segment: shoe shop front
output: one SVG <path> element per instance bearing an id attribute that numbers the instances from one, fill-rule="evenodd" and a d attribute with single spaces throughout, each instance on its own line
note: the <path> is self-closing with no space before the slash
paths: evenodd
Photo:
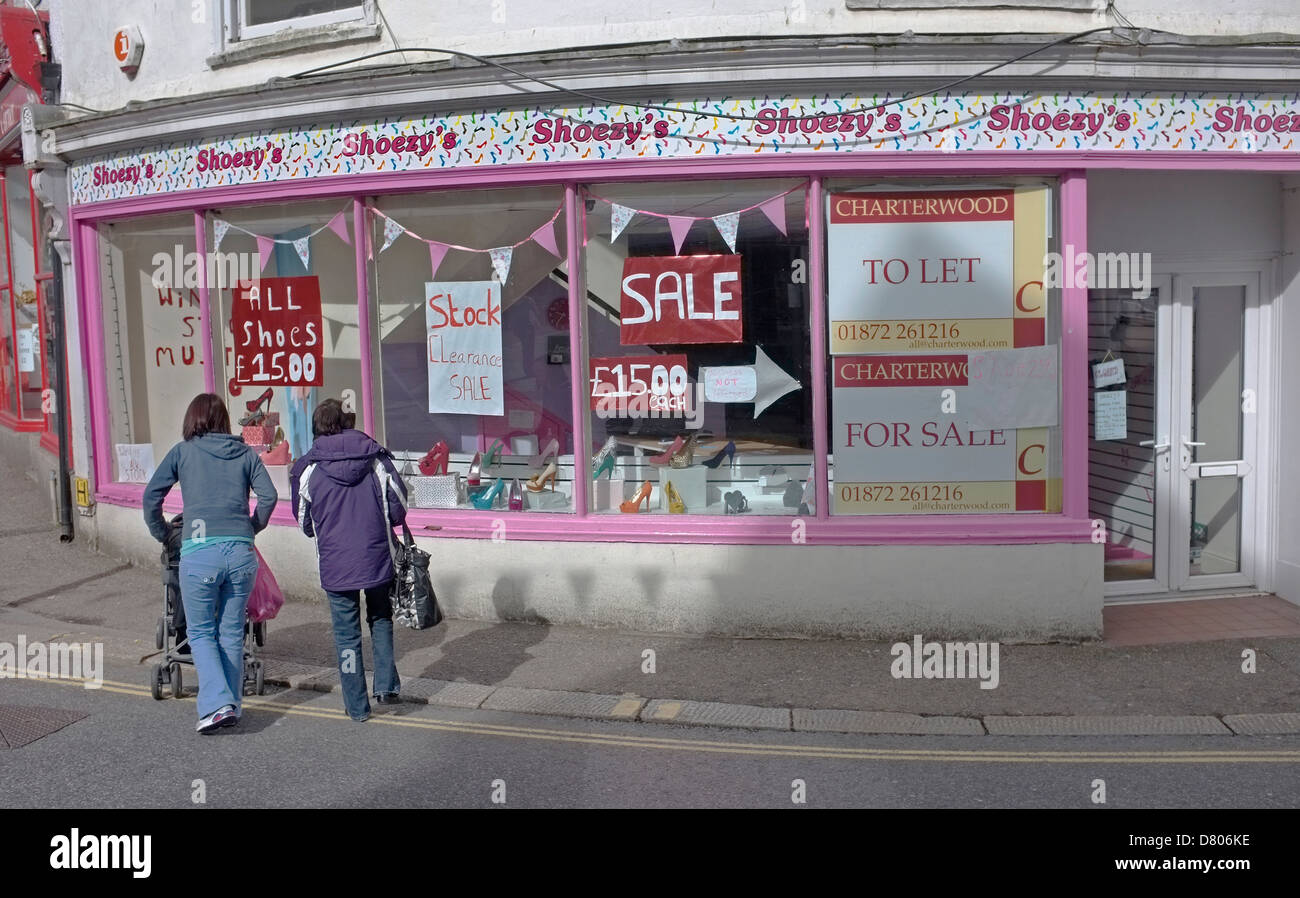
<path id="1" fill-rule="evenodd" d="M 1153 232 L 1167 251 L 1155 264 L 1211 255 L 1241 227 L 1215 211 L 1251 199 L 1242 215 L 1268 232 L 1246 305 L 1267 306 L 1282 289 L 1284 177 L 1300 168 L 1287 131 L 1300 117 L 1295 96 L 1106 90 L 958 94 L 897 102 L 845 93 L 660 97 L 643 105 L 459 108 L 236 126 L 229 110 L 154 144 L 140 140 L 143 109 L 80 122 L 69 179 L 89 409 L 95 531 L 104 550 L 156 559 L 139 510 L 143 482 L 180 433 L 183 408 L 200 391 L 223 395 L 247 442 L 257 445 L 284 499 L 258 545 L 291 595 L 318 598 L 314 549 L 290 516 L 287 470 L 311 443 L 311 409 L 335 396 L 398 458 L 409 486 L 412 530 L 434 557 L 433 582 L 448 615 L 734 634 L 884 635 L 902 632 L 1023 639 L 1097 637 L 1112 564 L 1135 545 L 1123 495 L 1105 505 L 1099 463 L 1135 470 L 1154 421 L 1153 318 L 1130 299 L 1139 282 L 1100 292 L 1087 256 L 1092 239 L 1114 253 L 1146 253 Z M 1213 361 L 1215 339 L 1248 340 L 1253 359 L 1272 338 L 1224 316 L 1196 344 Z M 1270 440 L 1252 437 L 1253 471 L 1271 471 Z M 1092 364 L 1127 361 L 1126 383 Z M 1201 303 L 1232 291 L 1210 277 Z"/>

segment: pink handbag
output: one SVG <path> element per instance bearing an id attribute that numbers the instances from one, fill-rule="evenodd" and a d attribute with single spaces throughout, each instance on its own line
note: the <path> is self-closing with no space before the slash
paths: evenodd
<path id="1" fill-rule="evenodd" d="M 273 447 L 259 454 L 259 458 L 263 461 L 264 465 L 288 465 L 290 460 L 289 453 L 289 443 L 283 440 Z"/>
<path id="2" fill-rule="evenodd" d="M 284 597 L 270 568 L 259 551 L 255 548 L 259 564 L 254 586 L 247 603 L 247 614 L 248 620 L 255 623 L 269 620 L 275 618 L 284 603 Z"/>

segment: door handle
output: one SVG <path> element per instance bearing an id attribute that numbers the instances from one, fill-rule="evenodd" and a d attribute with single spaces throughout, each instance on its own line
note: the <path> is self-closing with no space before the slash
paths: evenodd
<path id="1" fill-rule="evenodd" d="M 1186 436 L 1181 439 L 1182 447 L 1180 454 L 1180 459 L 1181 469 L 1184 471 L 1188 470 L 1191 464 L 1191 450 L 1195 447 L 1201 447 L 1206 445 L 1206 442 L 1201 442 L 1189 440 Z"/>
<path id="2" fill-rule="evenodd" d="M 1153 452 L 1153 456 L 1157 456 L 1166 451 L 1171 447 L 1167 435 L 1163 441 L 1158 443 L 1154 440 L 1145 440 L 1140 442 L 1139 446 L 1152 448 Z M 1170 471 L 1170 462 L 1169 457 L 1167 454 L 1164 459 L 1164 471 Z"/>

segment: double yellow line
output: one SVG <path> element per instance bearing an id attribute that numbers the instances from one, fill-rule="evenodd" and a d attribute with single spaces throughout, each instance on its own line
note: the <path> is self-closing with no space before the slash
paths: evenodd
<path id="1" fill-rule="evenodd" d="M 840 748 L 831 746 L 766 744 L 670 737 L 591 733 L 537 727 L 380 715 L 371 718 L 370 724 L 463 734 L 639 749 L 802 759 L 949 763 L 1118 764 L 1185 764 L 1300 763 L 1300 750 L 1243 750 L 1049 751 L 1003 751 L 986 749 Z M 245 699 L 244 709 L 354 723 L 340 710 L 305 708 L 267 699 Z M 104 680 L 100 689 L 117 694 L 151 698 L 150 690 L 136 684 Z M 51 679 L 44 682 L 81 687 L 83 680 Z M 973 737 L 974 743 L 991 737 Z"/>

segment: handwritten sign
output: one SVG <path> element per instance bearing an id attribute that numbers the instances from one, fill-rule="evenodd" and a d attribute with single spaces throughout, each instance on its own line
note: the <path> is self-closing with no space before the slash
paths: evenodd
<path id="1" fill-rule="evenodd" d="M 648 410 L 671 411 L 685 410 L 686 395 L 688 391 L 687 357 L 683 354 L 589 358 L 590 401 L 592 410 L 601 410 L 613 413 L 630 408 L 634 400 Z"/>
<path id="2" fill-rule="evenodd" d="M 16 331 L 17 339 L 18 368 L 19 372 L 31 372 L 35 370 L 36 325 L 29 328 L 21 327 Z"/>
<path id="3" fill-rule="evenodd" d="M 704 384 L 706 400 L 710 402 L 728 402 L 741 403 L 754 401 L 757 391 L 757 379 L 755 366 L 706 367 L 700 371 L 700 382 Z"/>
<path id="4" fill-rule="evenodd" d="M 302 387 L 323 386 L 323 324 L 319 279 L 316 275 L 241 281 L 233 292 L 232 327 L 235 351 L 235 382 L 242 385 Z"/>
<path id="5" fill-rule="evenodd" d="M 1122 440 L 1127 438 L 1126 391 L 1100 391 L 1094 393 L 1094 439 L 1099 441 L 1106 440 Z"/>
<path id="6" fill-rule="evenodd" d="M 622 345 L 738 343 L 743 341 L 743 324 L 741 316 L 741 257 L 737 255 L 693 255 L 666 257 L 633 257 L 625 260 L 620 301 L 621 326 L 620 337 Z"/>
<path id="7" fill-rule="evenodd" d="M 1096 363 L 1092 366 L 1094 379 L 1094 386 L 1098 388 L 1111 385 L 1125 383 L 1126 377 L 1123 359 L 1118 358 Z"/>
<path id="8" fill-rule="evenodd" d="M 155 471 L 155 462 L 152 444 L 115 444 L 119 482 L 147 483 Z"/>
<path id="9" fill-rule="evenodd" d="M 1059 371 L 1057 345 L 973 353 L 968 356 L 969 390 L 958 401 L 956 413 L 972 425 L 982 427 L 1028 427 L 1051 426 L 1058 424 Z"/>
<path id="10" fill-rule="evenodd" d="M 429 412 L 500 416 L 504 415 L 501 306 L 500 285 L 496 281 L 426 282 L 425 308 L 426 312 L 429 401 Z"/>

